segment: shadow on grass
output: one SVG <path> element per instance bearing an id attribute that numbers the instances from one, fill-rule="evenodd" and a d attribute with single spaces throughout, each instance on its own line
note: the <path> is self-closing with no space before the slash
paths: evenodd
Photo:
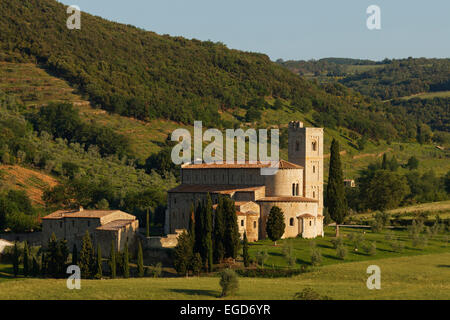
<path id="1" fill-rule="evenodd" d="M 339 257 L 327 254 L 323 254 L 323 258 L 324 257 L 335 260 L 341 261 L 343 260 L 339 258 Z"/>
<path id="2" fill-rule="evenodd" d="M 203 295 L 204 296 L 208 296 L 218 298 L 220 297 L 220 293 L 216 291 L 211 290 L 193 289 L 169 289 L 169 291 L 182 294 L 194 296 L 199 296 Z"/>
<path id="3" fill-rule="evenodd" d="M 296 261 L 297 264 L 304 265 L 302 264 L 307 265 L 312 265 L 310 261 L 307 261 L 300 258 L 297 258 Z"/>
<path id="4" fill-rule="evenodd" d="M 445 265 L 441 264 L 436 266 L 439 268 L 450 268 L 450 265 Z"/>
<path id="5" fill-rule="evenodd" d="M 323 248 L 334 249 L 333 245 L 332 244 L 328 245 L 324 244 L 317 244 L 317 247 Z"/>
<path id="6" fill-rule="evenodd" d="M 273 256 L 277 256 L 282 257 L 285 256 L 281 253 L 277 252 L 268 252 L 268 255 Z"/>

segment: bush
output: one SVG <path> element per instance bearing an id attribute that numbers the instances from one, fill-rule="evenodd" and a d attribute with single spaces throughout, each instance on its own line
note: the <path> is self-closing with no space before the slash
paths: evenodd
<path id="1" fill-rule="evenodd" d="M 149 277 L 158 278 L 161 276 L 162 272 L 162 264 L 159 262 L 153 266 L 149 266 L 145 268 L 145 275 Z"/>
<path id="2" fill-rule="evenodd" d="M 424 235 L 418 235 L 412 239 L 412 246 L 415 247 L 421 248 L 425 248 L 428 242 L 428 238 Z"/>
<path id="3" fill-rule="evenodd" d="M 311 288 L 306 288 L 301 291 L 302 292 L 297 292 L 294 296 L 294 300 L 331 300 L 333 299 L 329 297 L 324 295 L 324 296 L 321 295 L 315 291 Z"/>
<path id="4" fill-rule="evenodd" d="M 387 241 L 391 241 L 395 239 L 395 235 L 394 232 L 390 231 L 386 233 L 384 239 Z"/>
<path id="5" fill-rule="evenodd" d="M 317 266 L 321 264 L 322 262 L 322 256 L 320 250 L 316 248 L 312 248 L 311 255 L 311 263 L 313 266 Z"/>
<path id="6" fill-rule="evenodd" d="M 367 254 L 371 256 L 377 255 L 376 254 L 376 242 L 372 242 L 370 243 L 365 243 L 362 247 L 363 251 Z"/>
<path id="7" fill-rule="evenodd" d="M 404 248 L 404 244 L 398 241 L 394 241 L 391 243 L 391 247 L 395 252 L 400 253 L 402 252 Z"/>
<path id="8" fill-rule="evenodd" d="M 331 239 L 331 243 L 332 242 L 334 248 L 337 249 L 339 246 L 344 245 L 344 241 L 342 237 L 340 235 L 339 237 Z M 349 234 L 349 238 L 350 236 L 351 235 L 353 234 Z"/>
<path id="9" fill-rule="evenodd" d="M 336 250 L 337 256 L 339 258 L 342 260 L 344 260 L 348 253 L 348 252 L 344 245 L 339 245 Z"/>
<path id="10" fill-rule="evenodd" d="M 268 254 L 266 250 L 261 250 L 256 253 L 256 260 L 258 264 L 263 268 L 266 261 L 268 258 Z"/>
<path id="11" fill-rule="evenodd" d="M 289 267 L 294 267 L 296 263 L 296 258 L 293 251 L 294 251 L 294 247 L 292 242 L 293 241 L 289 240 L 285 242 L 283 246 L 283 255 L 285 258 L 287 262 Z"/>
<path id="12" fill-rule="evenodd" d="M 236 270 L 236 273 L 243 277 L 258 278 L 279 278 L 296 276 L 310 271 L 306 266 L 301 266 L 301 269 L 291 269 L 269 268 L 261 269 L 263 268 L 249 269 L 240 269 Z"/>
<path id="13" fill-rule="evenodd" d="M 222 272 L 221 273 L 220 285 L 222 289 L 222 294 L 220 296 L 225 297 L 236 294 L 238 290 L 239 286 L 238 276 L 234 271 L 230 269 L 227 269 Z"/>

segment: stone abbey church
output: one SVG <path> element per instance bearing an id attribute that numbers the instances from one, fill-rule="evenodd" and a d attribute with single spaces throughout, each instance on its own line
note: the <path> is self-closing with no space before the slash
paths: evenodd
<path id="1" fill-rule="evenodd" d="M 181 167 L 181 185 L 169 191 L 165 228 L 165 234 L 172 234 L 181 229 L 188 229 L 191 205 L 205 199 L 209 192 L 213 203 L 217 203 L 220 195 L 231 197 L 235 202 L 239 231 L 242 237 L 245 231 L 250 242 L 266 238 L 266 222 L 270 211 L 273 206 L 278 206 L 284 212 L 286 229 L 283 238 L 295 237 L 299 235 L 305 238 L 314 238 L 318 236 L 323 236 L 323 128 L 306 128 L 300 121 L 290 121 L 288 131 L 288 161 L 281 160 L 278 164 L 279 169 L 275 175 L 261 175 L 261 168 L 270 166 L 262 163 L 252 164 L 186 164 Z"/>

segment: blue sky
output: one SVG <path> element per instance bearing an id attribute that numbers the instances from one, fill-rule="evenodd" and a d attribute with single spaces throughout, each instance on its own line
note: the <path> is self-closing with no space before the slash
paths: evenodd
<path id="1" fill-rule="evenodd" d="M 229 48 L 266 53 L 274 60 L 279 58 L 300 60 L 333 57 L 365 58 L 379 60 L 384 58 L 425 57 L 450 57 L 450 0 L 308 0 L 174 0 L 63 0 L 59 2 L 69 5 L 78 5 L 82 11 L 101 16 L 110 20 L 134 25 L 154 32 L 204 40 L 220 41 L 226 44 Z M 369 5 L 378 5 L 381 9 L 381 30 L 368 30 L 366 26 L 367 15 L 366 10 Z"/>

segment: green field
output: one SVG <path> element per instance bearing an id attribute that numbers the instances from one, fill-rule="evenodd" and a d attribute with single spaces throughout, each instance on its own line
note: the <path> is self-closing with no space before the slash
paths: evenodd
<path id="1" fill-rule="evenodd" d="M 445 241 L 449 241 L 443 234 L 437 235 L 434 239 L 429 239 L 426 247 L 422 248 L 414 247 L 405 230 L 389 230 L 385 229 L 382 233 L 374 233 L 369 229 L 361 229 L 341 227 L 340 232 L 343 237 L 348 254 L 344 260 L 339 259 L 336 254 L 336 250 L 331 241 L 335 234 L 334 228 L 330 227 L 325 227 L 325 237 L 312 240 L 297 238 L 278 241 L 276 248 L 270 240 L 259 241 L 250 245 L 250 253 L 252 257 L 256 257 L 257 253 L 261 251 L 267 251 L 268 257 L 265 263 L 265 267 L 287 267 L 287 260 L 283 255 L 283 248 L 287 242 L 292 242 L 297 267 L 303 264 L 311 265 L 311 243 L 314 242 L 321 253 L 323 260 L 322 265 L 328 265 L 388 258 L 395 258 L 401 256 L 421 255 L 426 254 L 450 252 L 450 245 Z M 403 251 L 399 253 L 394 251 L 391 245 L 393 240 L 386 240 L 386 234 L 393 235 L 393 238 L 404 245 Z M 377 253 L 372 256 L 363 251 L 363 244 L 367 244 L 376 242 Z M 355 250 L 355 242 L 350 240 L 351 234 L 357 235 L 360 234 L 363 238 L 359 246 Z"/>
<path id="2" fill-rule="evenodd" d="M 310 287 L 321 294 L 325 294 L 334 299 L 450 299 L 450 253 L 383 259 L 372 261 L 337 264 L 321 267 L 315 271 L 291 278 L 268 279 L 246 278 L 240 278 L 240 289 L 237 295 L 230 299 L 248 299 L 261 300 L 292 299 L 293 295 L 306 287 Z M 187 278 L 182 278 L 94 280 L 81 280 L 81 290 L 71 290 L 67 289 L 65 280 L 25 279 L 0 281 L 0 299 L 144 299 L 166 300 L 177 299 L 218 299 L 220 292 L 219 281 L 217 277 Z M 381 290 L 368 290 L 366 286 L 367 274 L 367 267 L 372 264 L 377 264 L 381 270 Z"/>
<path id="3" fill-rule="evenodd" d="M 428 218 L 427 221 L 434 221 L 438 215 L 440 219 L 450 219 L 450 200 L 437 202 L 420 204 L 404 207 L 386 211 L 393 217 L 398 217 L 402 219 L 409 220 L 413 219 L 419 214 L 427 214 Z M 373 220 L 374 213 L 372 212 L 354 215 L 351 218 L 353 222 L 358 221 L 364 221 Z"/>

